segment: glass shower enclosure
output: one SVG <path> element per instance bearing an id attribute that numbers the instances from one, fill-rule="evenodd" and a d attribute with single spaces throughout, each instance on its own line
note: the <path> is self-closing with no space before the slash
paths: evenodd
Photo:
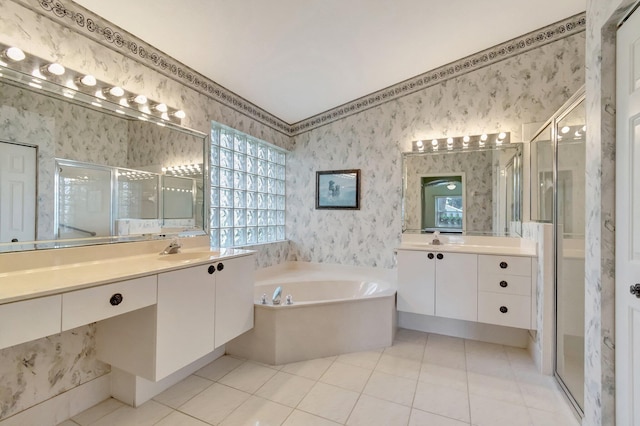
<path id="1" fill-rule="evenodd" d="M 555 321 L 555 376 L 578 413 L 582 416 L 584 404 L 584 337 L 585 279 L 584 275 L 585 231 L 585 138 L 587 130 L 585 124 L 585 99 L 583 88 L 561 107 L 536 135 L 531 142 L 531 218 L 536 221 L 552 223 L 554 231 Z"/>

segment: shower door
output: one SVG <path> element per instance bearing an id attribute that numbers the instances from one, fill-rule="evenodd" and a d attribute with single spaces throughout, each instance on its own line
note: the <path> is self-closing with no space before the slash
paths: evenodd
<path id="1" fill-rule="evenodd" d="M 556 172 L 555 177 L 556 199 L 555 217 L 556 261 L 556 374 L 559 380 L 572 397 L 574 403 L 582 410 L 584 406 L 584 333 L 585 303 L 585 134 L 586 131 L 584 99 L 579 99 L 555 120 L 556 147 Z"/>

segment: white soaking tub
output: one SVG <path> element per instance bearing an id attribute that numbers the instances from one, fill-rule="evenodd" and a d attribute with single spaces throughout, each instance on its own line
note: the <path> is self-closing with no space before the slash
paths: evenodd
<path id="1" fill-rule="evenodd" d="M 396 325 L 395 294 L 395 284 L 389 271 L 338 265 L 324 265 L 301 262 L 289 262 L 284 265 L 259 271 L 254 294 L 255 298 L 254 312 L 255 324 L 253 329 L 226 344 L 226 353 L 274 365 L 391 346 Z M 270 304 L 272 296 L 277 286 L 282 288 L 281 305 Z M 293 304 L 286 305 L 286 295 L 292 295 Z M 266 294 L 267 304 L 261 304 L 262 294 Z"/>

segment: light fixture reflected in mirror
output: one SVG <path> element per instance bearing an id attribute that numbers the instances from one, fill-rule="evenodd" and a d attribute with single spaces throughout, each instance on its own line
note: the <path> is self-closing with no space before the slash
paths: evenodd
<path id="1" fill-rule="evenodd" d="M 184 119 L 186 117 L 186 113 L 185 112 L 181 110 L 176 110 L 172 115 L 179 119 Z"/>
<path id="2" fill-rule="evenodd" d="M 447 189 L 452 190 L 454 190 L 456 188 L 456 184 L 452 182 L 447 185 Z"/>

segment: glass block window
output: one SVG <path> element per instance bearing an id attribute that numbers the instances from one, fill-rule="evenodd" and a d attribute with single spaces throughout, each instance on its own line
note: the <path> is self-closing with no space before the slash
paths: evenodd
<path id="1" fill-rule="evenodd" d="M 236 247 L 285 240 L 285 194 L 286 150 L 213 121 L 211 133 L 211 204 L 210 227 L 212 246 L 221 248 Z"/>

